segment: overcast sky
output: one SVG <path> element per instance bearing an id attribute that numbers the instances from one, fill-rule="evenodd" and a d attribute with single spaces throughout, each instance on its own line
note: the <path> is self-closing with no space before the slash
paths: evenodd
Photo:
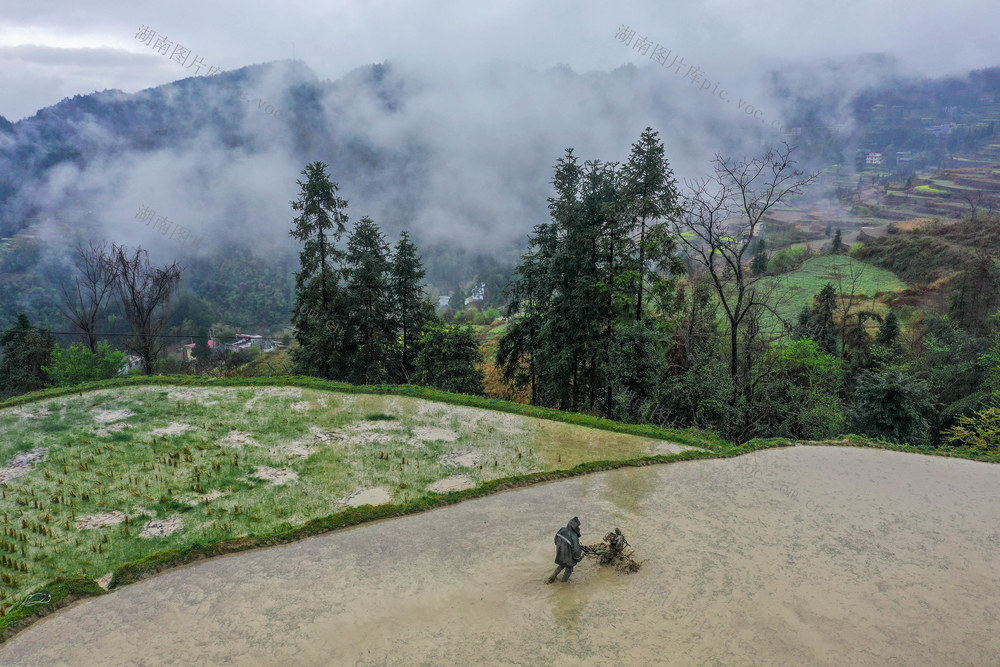
<path id="1" fill-rule="evenodd" d="M 618 3 L 605 0 L 502 0 L 490 3 L 450 0 L 253 1 L 89 2 L 4 0 L 0 17 L 0 113 L 14 122 L 69 96 L 111 88 L 132 92 L 182 78 L 182 68 L 134 38 L 142 25 L 199 55 L 206 64 L 228 69 L 297 56 L 324 78 L 334 79 L 358 66 L 388 60 L 443 77 L 477 76 L 482 67 L 499 61 L 543 69 L 564 63 L 577 71 L 609 70 L 628 62 L 640 65 L 649 61 L 613 38 L 624 23 L 736 91 L 742 77 L 786 62 L 849 57 L 864 53 L 887 53 L 896 57 L 904 71 L 936 75 L 1000 65 L 1000 41 L 996 37 L 1000 4 L 994 0 L 757 0 L 753 2 L 653 0 Z"/>

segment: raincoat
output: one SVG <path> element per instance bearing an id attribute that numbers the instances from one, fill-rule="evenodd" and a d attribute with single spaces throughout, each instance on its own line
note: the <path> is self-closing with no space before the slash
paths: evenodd
<path id="1" fill-rule="evenodd" d="M 557 551 L 556 552 L 555 564 L 569 568 L 572 568 L 583 559 L 583 551 L 580 542 L 580 522 L 577 517 L 573 517 L 568 523 L 566 527 L 559 529 L 554 539 Z"/>

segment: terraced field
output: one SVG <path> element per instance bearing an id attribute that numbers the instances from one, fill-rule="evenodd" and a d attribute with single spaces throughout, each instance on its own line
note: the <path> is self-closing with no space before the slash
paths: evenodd
<path id="1" fill-rule="evenodd" d="M 62 611 L 0 647 L 3 665 L 121 664 L 248 665 L 608 665 L 994 665 L 1000 650 L 1000 580 L 997 576 L 1000 515 L 1000 469 L 996 465 L 866 448 L 798 446 L 758 452 L 732 459 L 688 461 L 672 465 L 615 470 L 473 500 L 432 512 L 381 522 L 177 569 Z M 553 532 L 573 514 L 581 517 L 584 542 L 591 543 L 616 526 L 626 534 L 643 566 L 624 576 L 588 557 L 566 583 L 545 584 L 552 570 Z"/>
<path id="2" fill-rule="evenodd" d="M 154 554 L 254 535 L 268 536 L 292 530 L 313 520 L 364 506 L 396 505 L 478 486 L 493 480 L 574 467 L 582 462 L 674 454 L 690 448 L 666 441 L 513 414 L 399 396 L 344 393 L 291 387 L 212 387 L 134 386 L 65 396 L 0 410 L 0 612 L 5 615 L 41 585 L 62 578 L 82 577 L 111 587 L 116 568 Z"/>
<path id="3" fill-rule="evenodd" d="M 778 277 L 780 300 L 778 309 L 784 319 L 794 323 L 803 307 L 812 307 L 813 297 L 829 282 L 840 292 L 847 293 L 854 292 L 857 306 L 878 312 L 886 311 L 885 297 L 904 291 L 908 286 L 890 271 L 846 255 L 824 255 L 807 260 L 800 269 Z"/>
<path id="4" fill-rule="evenodd" d="M 1000 200 L 1000 167 L 979 167 L 947 169 L 935 174 L 912 178 L 911 189 L 905 189 L 902 184 L 894 184 L 881 196 L 883 217 L 890 219 L 900 219 L 925 216 L 939 216 L 945 218 L 960 218 L 971 214 L 971 207 L 966 198 L 970 196 L 979 196 L 979 206 L 983 208 L 996 207 Z"/>

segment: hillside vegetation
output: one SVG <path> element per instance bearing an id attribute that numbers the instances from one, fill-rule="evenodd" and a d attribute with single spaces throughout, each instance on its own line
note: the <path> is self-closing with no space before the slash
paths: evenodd
<path id="1" fill-rule="evenodd" d="M 929 221 L 884 237 L 867 241 L 857 252 L 856 256 L 889 270 L 908 282 L 916 284 L 926 284 L 948 277 L 968 267 L 977 253 L 996 254 L 1000 249 L 1000 216 L 981 216 L 974 219 L 967 218 L 951 222 Z"/>

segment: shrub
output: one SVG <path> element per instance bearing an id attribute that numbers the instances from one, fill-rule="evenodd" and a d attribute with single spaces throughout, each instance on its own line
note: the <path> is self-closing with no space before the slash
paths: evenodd
<path id="1" fill-rule="evenodd" d="M 45 368 L 55 386 L 73 386 L 86 382 L 113 378 L 121 375 L 126 363 L 126 356 L 123 352 L 112 349 L 107 341 L 100 341 L 96 355 L 81 343 L 73 343 L 68 350 L 58 347 L 54 348 L 51 355 L 52 365 Z"/>
<path id="2" fill-rule="evenodd" d="M 957 425 L 946 432 L 945 437 L 947 444 L 954 447 L 967 447 L 993 453 L 1000 453 L 1000 407 L 992 406 L 978 412 L 971 416 L 959 416 Z"/>
<path id="3" fill-rule="evenodd" d="M 800 247 L 787 248 L 779 251 L 772 256 L 767 265 L 767 273 L 774 275 L 787 273 L 800 267 L 808 258 L 812 256 L 812 252 L 808 246 L 798 246 Z"/>
<path id="4" fill-rule="evenodd" d="M 425 329 L 421 342 L 421 350 L 416 359 L 414 380 L 416 384 L 434 387 L 446 391 L 458 393 L 481 395 L 483 391 L 483 372 L 481 368 L 482 361 L 478 343 L 472 330 L 466 327 L 431 325 Z"/>
<path id="5" fill-rule="evenodd" d="M 899 368 L 892 367 L 880 372 L 863 372 L 859 377 L 855 397 L 856 404 L 849 421 L 849 429 L 855 433 L 883 439 L 900 444 L 923 445 L 927 441 L 929 425 L 926 416 L 932 412 L 933 406 L 927 384 L 906 375 Z"/>
<path id="6" fill-rule="evenodd" d="M 262 353 L 239 370 L 237 374 L 245 376 L 266 376 L 271 377 L 292 375 L 294 371 L 293 364 L 289 350 L 284 349 L 263 354 Z"/>
<path id="7" fill-rule="evenodd" d="M 838 395 L 843 384 L 844 374 L 841 362 L 836 357 L 822 351 L 815 340 L 803 338 L 771 353 L 762 394 L 757 400 L 758 408 L 756 432 L 771 437 L 786 437 L 806 439 L 822 439 L 838 433 L 844 420 Z"/>
<path id="8" fill-rule="evenodd" d="M 734 408 L 731 404 L 732 380 L 725 363 L 721 362 L 713 349 L 692 352 L 686 369 L 679 372 L 667 373 L 657 388 L 657 397 L 651 414 L 645 418 L 653 424 L 681 427 L 713 428 L 728 433 L 727 422 L 734 418 Z"/>
<path id="9" fill-rule="evenodd" d="M 54 339 L 47 328 L 33 327 L 25 314 L 20 313 L 14 326 L 0 333 L 0 395 L 0 399 L 43 388 L 50 382 L 44 366 L 50 363 L 52 351 L 55 347 Z"/>
<path id="10" fill-rule="evenodd" d="M 643 420 L 650 412 L 657 389 L 657 375 L 662 362 L 658 335 L 648 321 L 620 324 L 615 327 L 616 333 L 610 352 L 609 366 L 613 399 L 613 404 L 607 407 L 615 419 L 634 422 Z"/>

